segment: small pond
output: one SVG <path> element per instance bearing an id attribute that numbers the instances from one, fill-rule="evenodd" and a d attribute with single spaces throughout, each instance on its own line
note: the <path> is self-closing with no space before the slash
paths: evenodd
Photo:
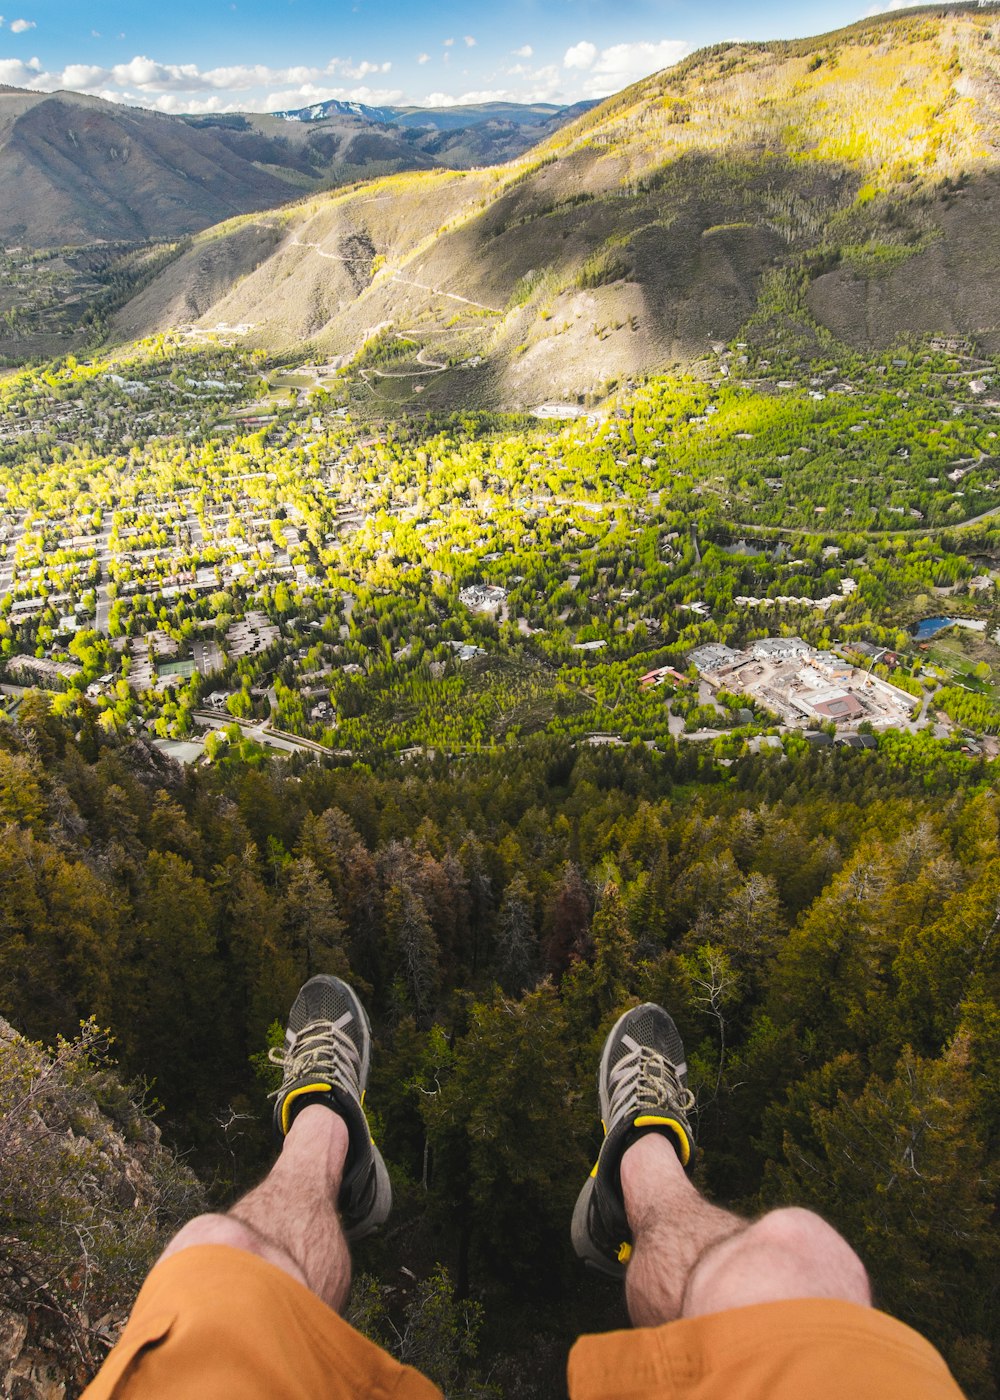
<path id="1" fill-rule="evenodd" d="M 913 631 L 914 639 L 919 642 L 926 641 L 955 624 L 954 619 L 942 616 L 923 618 L 916 625 Z"/>

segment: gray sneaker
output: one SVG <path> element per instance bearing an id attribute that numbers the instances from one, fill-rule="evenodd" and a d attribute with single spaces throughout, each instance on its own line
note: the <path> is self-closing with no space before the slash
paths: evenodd
<path id="1" fill-rule="evenodd" d="M 688 1116 L 695 1099 L 687 1087 L 687 1070 L 681 1038 L 671 1017 L 658 1005 L 647 1002 L 623 1014 L 606 1037 L 598 1073 L 598 1095 L 605 1136 L 596 1165 L 580 1193 L 574 1211 L 570 1234 L 578 1256 L 597 1270 L 613 1278 L 622 1278 L 631 1253 L 632 1237 L 626 1214 L 620 1181 L 620 1161 L 636 1130 L 657 1130 L 669 1138 L 685 1171 L 693 1165 L 694 1139 Z"/>
<path id="2" fill-rule="evenodd" d="M 347 1240 L 360 1240 L 384 1223 L 390 1212 L 393 1195 L 385 1163 L 372 1139 L 363 1106 L 370 1065 L 371 1035 L 367 1013 L 353 989 L 334 975 L 316 975 L 302 987 L 291 1009 L 283 1048 L 269 1050 L 269 1059 L 283 1068 L 283 1084 L 271 1095 L 275 1100 L 273 1120 L 276 1137 L 282 1141 L 290 1129 L 297 1111 L 311 1101 L 325 1103 L 343 1118 L 349 1133 L 349 1147 L 337 1205 Z"/>

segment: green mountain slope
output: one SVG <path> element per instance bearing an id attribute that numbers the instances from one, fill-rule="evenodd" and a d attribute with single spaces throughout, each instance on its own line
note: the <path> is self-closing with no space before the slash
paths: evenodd
<path id="1" fill-rule="evenodd" d="M 210 229 L 120 314 L 114 332 L 125 340 L 200 317 L 202 327 L 243 324 L 249 341 L 278 351 L 300 346 L 347 361 L 380 335 L 366 379 L 376 400 L 524 404 L 544 398 L 599 394 L 607 384 L 699 353 L 713 340 L 744 336 L 814 352 L 830 334 L 862 344 L 887 344 L 902 332 L 951 331 L 975 337 L 988 350 L 1000 343 L 1000 245 L 991 232 L 1000 163 L 1000 44 L 988 11 L 948 9 L 879 16 L 832 35 L 789 44 L 731 44 L 710 49 L 617 95 L 506 168 L 408 174 L 304 202 L 269 216 Z M 381 363 L 385 341 L 402 333 L 414 344 L 395 343 L 392 366 Z"/>

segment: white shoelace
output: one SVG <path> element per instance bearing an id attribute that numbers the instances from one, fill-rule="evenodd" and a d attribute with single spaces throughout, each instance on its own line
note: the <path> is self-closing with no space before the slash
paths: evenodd
<path id="1" fill-rule="evenodd" d="M 361 1054 L 345 1028 L 353 1019 L 352 1012 L 348 1009 L 334 1022 L 322 1020 L 309 1023 L 296 1033 L 291 1044 L 283 1047 L 272 1047 L 268 1053 L 269 1060 L 282 1068 L 285 1083 L 318 1074 L 347 1090 L 356 1098 L 360 1098 L 360 1083 Z M 282 1092 L 284 1085 L 271 1098 Z"/>
<path id="2" fill-rule="evenodd" d="M 643 1111 L 653 1112 L 667 1108 L 685 1113 L 695 1106 L 695 1095 L 681 1083 L 677 1069 L 662 1055 L 646 1046 L 638 1044 L 631 1036 L 623 1035 L 623 1044 L 630 1047 L 609 1073 L 609 1112 L 608 1131 L 626 1112 L 633 1117 Z"/>

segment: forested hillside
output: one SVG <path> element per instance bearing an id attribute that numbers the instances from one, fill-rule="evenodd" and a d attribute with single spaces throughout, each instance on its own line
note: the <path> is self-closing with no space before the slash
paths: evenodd
<path id="1" fill-rule="evenodd" d="M 579 1330 L 623 1321 L 616 1293 L 577 1270 L 567 1235 L 572 1202 L 598 1143 L 592 1073 L 603 1032 L 633 997 L 660 999 L 672 1009 L 689 1044 L 701 1153 L 698 1181 L 713 1197 L 749 1211 L 783 1200 L 815 1206 L 847 1232 L 869 1263 L 881 1302 L 939 1342 L 972 1397 L 996 1395 L 998 1140 L 1000 1136 L 1000 815 L 994 767 L 970 756 L 928 762 L 929 746 L 888 734 L 877 750 L 763 754 L 724 768 L 691 749 L 591 749 L 543 736 L 478 757 L 350 767 L 224 763 L 184 772 L 142 741 L 121 742 L 84 721 L 78 741 L 35 695 L 0 730 L 0 1012 L 46 1042 L 93 1013 L 114 1034 L 123 1074 L 147 1078 L 166 1132 L 224 1201 L 267 1161 L 264 1047 L 301 979 L 323 969 L 351 976 L 371 1006 L 377 1045 L 370 1101 L 376 1135 L 391 1165 L 399 1207 L 384 1235 L 358 1253 L 360 1319 L 374 1332 L 406 1314 L 411 1350 L 431 1299 L 446 1310 L 448 1340 L 431 1360 L 456 1394 L 558 1394 L 566 1342 Z M 21 1228 L 5 1197 L 1 1234 Z M 475 1303 L 487 1310 L 474 1354 Z"/>

